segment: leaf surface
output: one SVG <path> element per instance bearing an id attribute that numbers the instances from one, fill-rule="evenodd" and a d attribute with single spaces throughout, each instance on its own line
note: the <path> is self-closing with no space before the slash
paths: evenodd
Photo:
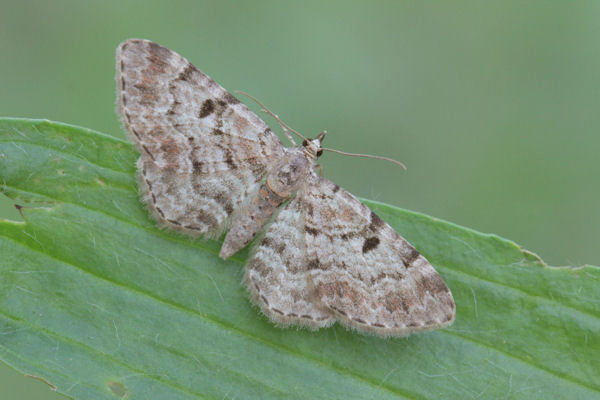
<path id="1" fill-rule="evenodd" d="M 449 328 L 398 339 L 381 339 L 346 330 L 338 325 L 317 332 L 276 328 L 252 306 L 241 283 L 246 250 L 226 262 L 218 258 L 219 241 L 195 240 L 157 228 L 140 201 L 135 174 L 136 152 L 131 144 L 91 130 L 40 120 L 0 119 L 0 182 L 2 191 L 21 206 L 22 221 L 0 220 L 0 359 L 23 373 L 40 377 L 73 399 L 322 398 L 368 399 L 569 398 L 600 398 L 600 267 L 546 267 L 537 256 L 498 236 L 484 234 L 424 215 L 369 201 L 365 202 L 430 260 L 453 292 L 457 306 L 456 322 Z"/>

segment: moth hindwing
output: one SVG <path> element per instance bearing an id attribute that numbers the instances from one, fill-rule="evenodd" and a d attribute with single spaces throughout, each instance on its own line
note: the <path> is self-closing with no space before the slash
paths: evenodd
<path id="1" fill-rule="evenodd" d="M 218 84 L 178 54 L 150 41 L 133 39 L 122 42 L 117 51 L 118 108 L 125 126 L 141 155 L 138 164 L 140 185 L 151 213 L 164 226 L 193 235 L 218 235 L 229 226 L 220 255 L 227 258 L 249 243 L 259 232 L 265 232 L 248 261 L 244 280 L 253 300 L 270 319 L 279 325 L 302 325 L 314 329 L 330 325 L 337 320 L 348 327 L 382 336 L 403 336 L 413 332 L 438 328 L 452 324 L 456 308 L 451 292 L 429 262 L 410 244 L 350 193 L 315 173 L 314 167 L 321 148 L 322 136 L 287 149 L 263 121 Z"/>

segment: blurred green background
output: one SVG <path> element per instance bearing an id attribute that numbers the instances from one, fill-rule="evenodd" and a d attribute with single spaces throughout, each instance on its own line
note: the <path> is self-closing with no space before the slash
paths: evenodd
<path id="1" fill-rule="evenodd" d="M 247 91 L 262 100 L 286 122 L 309 137 L 328 129 L 325 146 L 347 151 L 377 154 L 397 158 L 409 166 L 407 172 L 384 162 L 328 154 L 320 160 L 326 176 L 357 195 L 420 212 L 515 240 L 553 265 L 600 264 L 600 1 L 436 1 L 424 3 L 411 1 L 80 1 L 0 1 L 0 112 L 1 116 L 46 118 L 87 127 L 124 138 L 115 110 L 114 53 L 119 41 L 134 37 L 152 39 L 180 53 L 228 89 Z M 43 384 L 0 365 L 2 399 L 62 399 Z M 0 217 L 20 218 L 4 196 L 0 200 Z"/>

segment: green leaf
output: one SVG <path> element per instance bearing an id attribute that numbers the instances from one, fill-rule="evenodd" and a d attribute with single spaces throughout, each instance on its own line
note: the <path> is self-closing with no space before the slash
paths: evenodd
<path id="1" fill-rule="evenodd" d="M 241 283 L 246 252 L 227 262 L 217 258 L 220 242 L 195 240 L 158 229 L 140 201 L 135 176 L 136 152 L 131 144 L 90 130 L 47 121 L 0 119 L 0 175 L 3 192 L 21 206 L 23 221 L 0 220 L 0 359 L 21 372 L 43 378 L 60 392 L 76 399 L 300 398 L 389 399 L 482 398 L 531 399 L 600 397 L 600 268 L 591 266 L 576 268 L 548 268 L 537 256 L 498 236 L 483 234 L 437 219 L 374 202 L 366 202 L 429 259 L 452 289 L 457 305 L 456 323 L 449 328 L 400 339 L 382 339 L 349 331 L 338 325 L 315 332 L 274 327 L 250 302 Z"/>

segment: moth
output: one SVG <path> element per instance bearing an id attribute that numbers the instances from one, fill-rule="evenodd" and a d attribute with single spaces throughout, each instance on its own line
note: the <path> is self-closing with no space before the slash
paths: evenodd
<path id="1" fill-rule="evenodd" d="M 118 109 L 127 131 L 141 154 L 137 164 L 141 189 L 150 212 L 162 225 L 183 233 L 215 237 L 227 231 L 219 256 L 226 259 L 245 246 L 260 233 L 260 237 L 246 265 L 244 281 L 253 301 L 269 319 L 279 326 L 300 325 L 315 330 L 338 321 L 347 327 L 385 337 L 399 337 L 415 332 L 448 326 L 454 321 L 455 305 L 451 292 L 430 263 L 408 242 L 353 195 L 315 172 L 316 159 L 321 155 L 324 133 L 295 147 L 287 148 L 265 123 L 235 97 L 177 53 L 150 41 L 131 39 L 120 44 L 117 50 Z"/>

